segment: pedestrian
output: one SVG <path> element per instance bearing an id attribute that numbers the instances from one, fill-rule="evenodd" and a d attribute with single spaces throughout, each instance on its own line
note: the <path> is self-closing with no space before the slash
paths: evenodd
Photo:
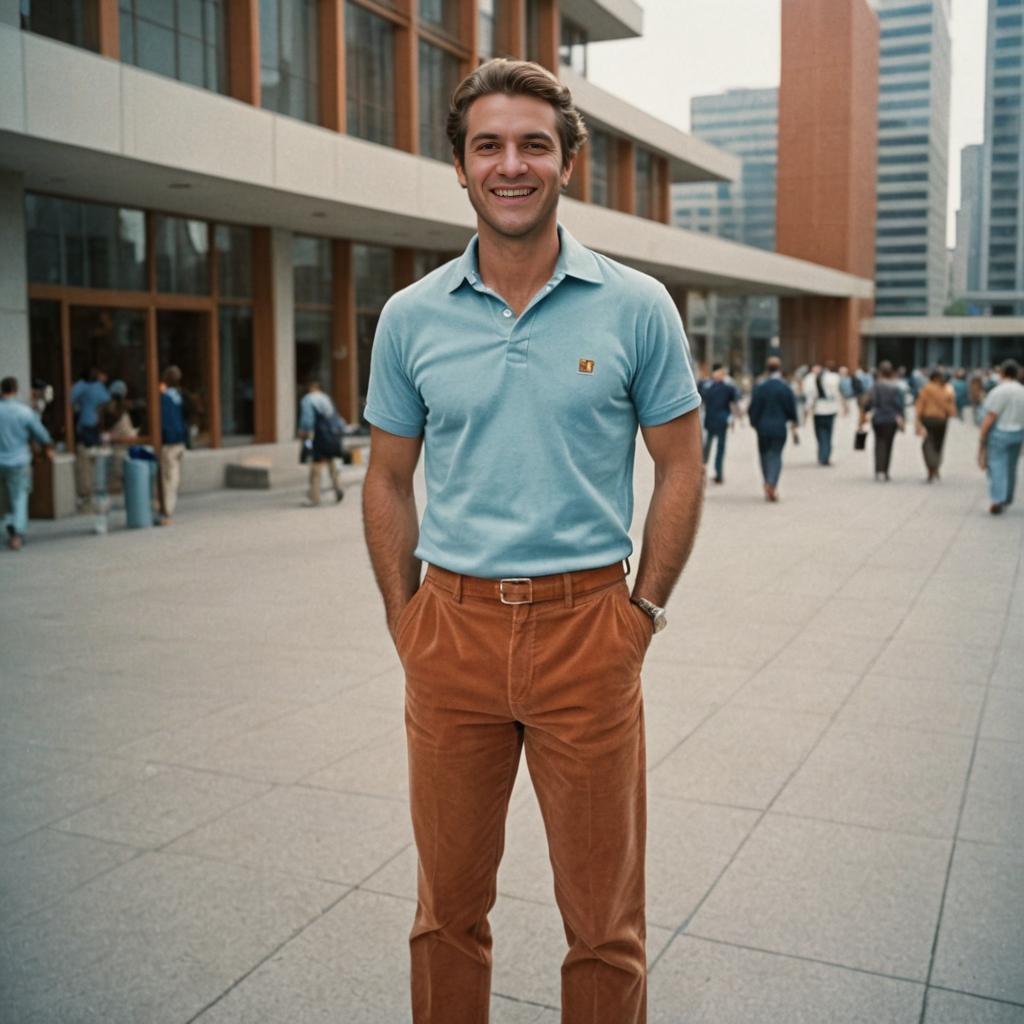
<path id="1" fill-rule="evenodd" d="M 319 506 L 321 497 L 321 478 L 324 467 L 329 471 L 337 502 L 341 502 L 345 496 L 337 460 L 342 457 L 341 439 L 344 425 L 337 413 L 332 401 L 322 390 L 318 379 L 312 377 L 307 383 L 307 390 L 300 404 L 299 433 L 310 454 L 309 482 L 307 496 L 304 504 L 308 507 Z"/>
<path id="2" fill-rule="evenodd" d="M 968 383 L 968 396 L 972 411 L 972 418 L 974 423 L 979 426 L 983 417 L 983 407 L 986 395 L 986 390 L 984 380 L 984 371 L 976 370 L 970 376 Z"/>
<path id="3" fill-rule="evenodd" d="M 988 474 L 991 505 L 989 512 L 994 515 L 1001 514 L 1014 498 L 1017 465 L 1024 442 L 1024 386 L 1020 381 L 1020 365 L 1012 359 L 1004 362 L 1000 368 L 1000 383 L 988 393 L 984 405 L 984 417 L 981 424 L 979 455 L 979 462 Z"/>
<path id="4" fill-rule="evenodd" d="M 859 426 L 863 428 L 870 414 L 875 439 L 874 446 L 875 480 L 886 482 L 890 480 L 890 467 L 893 443 L 896 432 L 904 430 L 905 387 L 898 382 L 891 363 L 884 360 L 879 366 L 876 380 L 866 395 L 860 418 Z"/>
<path id="5" fill-rule="evenodd" d="M 5 508 L 4 521 L 8 547 L 15 551 L 20 550 L 27 532 L 29 495 L 32 489 L 32 442 L 43 446 L 48 458 L 52 458 L 52 439 L 36 412 L 18 399 L 18 384 L 16 378 L 9 376 L 0 381 L 0 489 Z"/>
<path id="6" fill-rule="evenodd" d="M 646 821 L 641 665 L 652 635 L 666 625 L 664 607 L 693 545 L 702 501 L 703 475 L 698 396 L 678 310 L 660 282 L 581 246 L 557 221 L 558 202 L 587 133 L 568 90 L 547 70 L 534 63 L 497 59 L 479 66 L 455 89 L 447 124 L 457 176 L 477 215 L 477 233 L 461 256 L 390 298 L 376 327 L 366 417 L 372 425 L 372 455 L 363 491 L 366 538 L 391 633 L 404 667 L 412 822 L 419 860 L 417 908 L 411 938 L 413 1024 L 460 1024 L 488 1019 L 492 936 L 486 919 L 494 899 L 507 807 L 523 746 L 543 817 L 568 949 L 562 968 L 562 1020 L 592 1024 L 639 1024 L 646 1019 L 644 856 Z M 633 494 L 632 467 L 638 424 L 655 465 L 655 482 L 632 596 L 625 581 Z M 412 481 L 422 446 L 425 450 L 427 504 L 419 529 Z M 421 585 L 421 559 L 430 563 Z"/>
<path id="7" fill-rule="evenodd" d="M 833 362 L 829 362 L 823 366 L 817 366 L 805 380 L 805 392 L 807 403 L 808 414 L 812 415 L 817 445 L 817 458 L 819 465 L 830 466 L 835 419 L 839 410 L 846 414 L 846 403 L 840 391 L 840 379 Z"/>
<path id="8" fill-rule="evenodd" d="M 131 403 L 128 398 L 128 386 L 123 380 L 114 380 L 108 387 L 111 398 L 103 410 L 101 439 L 112 444 L 112 455 L 108 488 L 110 494 L 118 494 L 122 492 L 123 466 L 128 446 L 136 442 L 139 431 L 132 421 L 130 413 Z"/>
<path id="9" fill-rule="evenodd" d="M 958 419 L 963 420 L 963 411 L 969 403 L 968 390 L 967 373 L 965 369 L 961 368 L 956 370 L 951 383 L 954 391 L 956 408 L 956 412 Z"/>
<path id="10" fill-rule="evenodd" d="M 183 458 L 189 438 L 189 428 L 186 420 L 181 389 L 182 373 L 178 366 L 172 364 L 164 371 L 160 394 L 161 438 L 160 465 L 161 507 L 158 522 L 162 525 L 171 525 L 176 508 Z"/>
<path id="11" fill-rule="evenodd" d="M 101 444 L 101 418 L 103 406 L 110 401 L 111 396 L 106 386 L 108 375 L 98 367 L 93 367 L 75 383 L 71 390 L 71 401 L 75 419 L 75 458 L 76 486 L 79 508 L 83 509 L 91 505 L 93 497 L 94 462 Z"/>
<path id="12" fill-rule="evenodd" d="M 715 462 L 714 482 L 721 485 L 724 481 L 724 462 L 727 433 L 731 422 L 740 415 L 739 405 L 740 393 L 735 384 L 726 379 L 726 372 L 721 363 L 715 363 L 712 368 L 712 374 L 710 380 L 706 382 L 701 392 L 704 408 L 704 431 L 703 462 L 707 465 L 713 441 L 717 444 Z"/>
<path id="13" fill-rule="evenodd" d="M 757 434 L 759 456 L 766 500 L 772 502 L 778 502 L 778 485 L 782 467 L 782 455 L 787 437 L 787 426 L 791 429 L 794 445 L 799 442 L 797 406 L 793 388 L 782 379 L 782 364 L 778 357 L 769 357 L 765 369 L 765 378 L 753 390 L 748 417 Z"/>
<path id="14" fill-rule="evenodd" d="M 927 471 L 927 483 L 939 479 L 948 420 L 957 414 L 956 399 L 952 386 L 947 382 L 945 373 L 940 368 L 932 371 L 927 382 L 918 395 L 915 405 L 918 434 L 923 437 L 922 452 Z"/>

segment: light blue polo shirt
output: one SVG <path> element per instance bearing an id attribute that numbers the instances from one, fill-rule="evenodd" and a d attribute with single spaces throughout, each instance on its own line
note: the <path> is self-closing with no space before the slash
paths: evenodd
<path id="1" fill-rule="evenodd" d="M 546 575 L 610 565 L 633 552 L 628 532 L 633 512 L 633 465 L 637 427 L 663 424 L 700 406 L 687 342 L 678 311 L 664 287 L 653 278 L 586 249 L 559 226 L 560 252 L 553 275 L 518 318 L 498 295 L 488 290 L 479 277 L 476 236 L 461 256 L 391 297 L 381 314 L 373 346 L 366 418 L 383 431 L 406 437 L 424 436 L 427 499 L 415 556 L 451 571 L 489 578 Z"/>

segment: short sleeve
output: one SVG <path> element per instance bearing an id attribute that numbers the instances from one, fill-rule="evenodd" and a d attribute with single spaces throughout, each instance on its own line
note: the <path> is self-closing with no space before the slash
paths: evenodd
<path id="1" fill-rule="evenodd" d="M 389 302 L 384 309 L 379 320 L 373 343 L 367 403 L 364 415 L 371 424 L 390 433 L 405 437 L 418 437 L 423 433 L 427 411 L 421 396 L 412 381 L 411 372 L 404 355 L 410 339 L 402 337 L 400 331 L 396 329 L 398 318 Z"/>
<path id="2" fill-rule="evenodd" d="M 997 416 L 1004 412 L 1007 404 L 1008 394 L 997 387 L 991 391 L 986 397 L 983 404 L 983 412 L 996 414 Z"/>
<path id="3" fill-rule="evenodd" d="M 702 402 L 697 389 L 688 342 L 678 311 L 665 289 L 660 287 L 637 342 L 637 366 L 631 383 L 630 394 L 641 426 L 657 426 L 699 407 Z"/>

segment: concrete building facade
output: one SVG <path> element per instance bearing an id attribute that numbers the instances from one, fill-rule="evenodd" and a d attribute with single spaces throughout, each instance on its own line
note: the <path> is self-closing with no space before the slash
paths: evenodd
<path id="1" fill-rule="evenodd" d="M 961 186 L 959 208 L 956 215 L 956 241 L 954 255 L 952 294 L 954 300 L 959 299 L 968 292 L 977 292 L 981 287 L 981 259 L 983 212 L 985 187 L 984 166 L 984 146 L 980 144 L 965 146 L 961 153 Z"/>
<path id="2" fill-rule="evenodd" d="M 947 289 L 946 225 L 947 221 L 951 57 L 949 0 L 879 0 L 880 35 L 875 316 L 936 316 L 946 307 Z"/>
<path id="3" fill-rule="evenodd" d="M 879 34 L 878 18 L 865 0 L 783 0 L 778 160 L 777 251 L 862 276 L 874 276 Z M 781 334 L 791 362 L 806 362 L 819 357 L 854 366 L 860 360 L 860 321 L 872 313 L 871 299 L 849 302 L 809 302 L 800 298 L 784 299 L 780 305 Z"/>

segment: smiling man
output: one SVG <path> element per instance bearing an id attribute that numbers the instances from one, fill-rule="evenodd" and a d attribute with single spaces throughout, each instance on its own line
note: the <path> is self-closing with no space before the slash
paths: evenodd
<path id="1" fill-rule="evenodd" d="M 557 206 L 587 132 L 568 92 L 548 71 L 533 63 L 492 60 L 468 76 L 454 93 L 448 124 L 456 173 L 477 215 L 478 232 L 462 256 L 394 296 L 383 310 L 375 340 L 366 417 L 373 426 L 372 458 L 364 486 L 364 530 L 392 636 L 404 667 L 411 810 L 418 857 L 418 905 L 411 937 L 413 1018 L 416 1024 L 483 1024 L 488 1018 L 491 965 L 488 913 L 494 902 L 508 804 L 523 747 L 546 829 L 556 895 L 569 947 L 562 968 L 562 1024 L 638 1024 L 646 1019 L 644 850 L 646 833 L 645 756 L 640 670 L 651 637 L 667 623 L 663 608 L 689 555 L 698 525 L 703 483 L 699 400 L 678 311 L 659 282 L 582 247 L 557 221 Z M 656 466 L 636 580 L 630 594 L 623 563 L 632 552 L 633 462 L 638 426 Z M 412 482 L 422 446 L 426 454 L 426 508 L 419 525 Z"/>

